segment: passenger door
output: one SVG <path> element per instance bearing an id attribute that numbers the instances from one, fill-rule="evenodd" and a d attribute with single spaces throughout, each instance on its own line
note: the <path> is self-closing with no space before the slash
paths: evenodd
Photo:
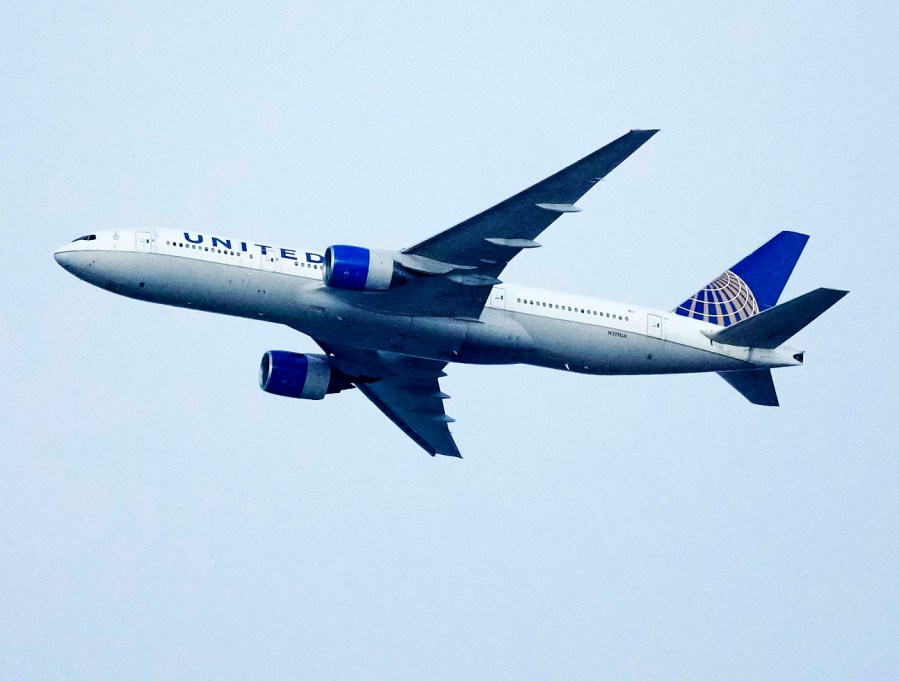
<path id="1" fill-rule="evenodd" d="M 268 271 L 272 272 L 276 271 L 278 258 L 269 251 L 266 255 L 260 255 L 261 261 L 261 269 L 264 271 Z"/>
<path id="2" fill-rule="evenodd" d="M 505 297 L 505 290 L 502 288 L 494 287 L 492 291 L 491 298 L 491 305 L 493 308 L 502 310 L 506 308 Z"/>
<path id="3" fill-rule="evenodd" d="M 136 250 L 139 252 L 151 252 L 152 236 L 150 232 L 137 231 L 136 234 Z"/>

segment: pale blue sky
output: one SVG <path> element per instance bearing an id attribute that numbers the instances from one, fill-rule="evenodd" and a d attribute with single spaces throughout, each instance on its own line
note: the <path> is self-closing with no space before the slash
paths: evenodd
<path id="1" fill-rule="evenodd" d="M 11 679 L 407 679 L 510 678 L 895 679 L 899 672 L 899 485 L 894 295 L 896 291 L 899 16 L 894 3 L 388 3 L 290 3 L 5 3 L 0 10 L 0 221 L 5 249 L 0 330 L 0 677 Z M 813 235 L 784 297 L 826 284 L 853 293 L 794 340 L 808 351 L 806 367 L 775 372 L 782 408 L 754 408 L 716 376 L 590 378 L 526 367 L 452 367 L 444 384 L 463 461 L 427 457 L 359 394 L 344 393 L 313 404 L 272 397 L 257 389 L 257 362 L 266 349 L 312 350 L 312 341 L 281 327 L 140 303 L 89 287 L 54 264 L 53 248 L 93 229 L 142 226 L 190 228 L 318 248 L 335 242 L 392 248 L 408 246 L 510 195 L 636 126 L 663 130 L 542 237 L 545 248 L 521 256 L 504 274 L 511 281 L 669 308 L 782 228 Z"/>

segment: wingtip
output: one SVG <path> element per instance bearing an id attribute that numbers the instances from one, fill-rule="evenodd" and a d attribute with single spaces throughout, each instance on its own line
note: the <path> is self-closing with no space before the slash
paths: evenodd
<path id="1" fill-rule="evenodd" d="M 463 458 L 461 454 L 458 450 L 452 451 L 442 451 L 434 450 L 433 452 L 429 451 L 428 453 L 433 457 L 431 458 L 436 458 L 438 455 L 443 456 L 462 459 Z"/>
<path id="2" fill-rule="evenodd" d="M 833 298 L 835 302 L 840 300 L 851 292 L 848 290 L 837 289 L 826 287 L 820 287 L 816 290 L 825 292 Z"/>

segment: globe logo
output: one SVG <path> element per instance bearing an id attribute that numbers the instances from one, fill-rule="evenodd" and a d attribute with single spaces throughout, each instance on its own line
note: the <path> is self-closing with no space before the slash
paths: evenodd
<path id="1" fill-rule="evenodd" d="M 746 283 L 732 271 L 728 270 L 677 308 L 677 314 L 723 326 L 727 326 L 760 312 L 758 304 L 752 292 Z"/>

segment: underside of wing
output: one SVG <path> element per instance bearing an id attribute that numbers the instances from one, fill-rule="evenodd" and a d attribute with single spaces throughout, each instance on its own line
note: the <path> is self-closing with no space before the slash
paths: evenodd
<path id="1" fill-rule="evenodd" d="M 633 130 L 560 171 L 477 215 L 416 245 L 403 250 L 407 253 L 473 268 L 470 272 L 489 277 L 496 277 L 514 256 L 525 248 L 536 246 L 533 240 L 563 214 L 580 210 L 574 203 L 654 135 L 658 130 Z"/>
<path id="2" fill-rule="evenodd" d="M 319 345 L 328 353 L 332 366 L 350 381 L 408 436 L 431 455 L 461 456 L 447 425 L 455 420 L 445 414 L 444 400 L 450 397 L 440 390 L 439 379 L 444 376 L 444 362 L 420 359 L 388 352 L 367 350 L 324 343 L 319 341 Z"/>
<path id="3" fill-rule="evenodd" d="M 431 380 L 408 380 L 386 379 L 375 383 L 358 385 L 361 392 L 367 397 L 404 432 L 433 457 L 437 454 L 462 458 L 447 425 L 454 420 L 445 414 L 441 397 L 434 397 L 441 394 L 437 378 Z"/>
<path id="4" fill-rule="evenodd" d="M 492 286 L 502 283 L 497 278 L 509 262 L 523 250 L 540 246 L 534 239 L 563 214 L 581 211 L 574 203 L 654 135 L 658 130 L 633 130 L 569 166 L 485 211 L 418 244 L 403 250 L 400 256 L 403 267 L 421 273 L 417 278 L 397 288 L 381 293 L 345 293 L 346 297 L 355 304 L 392 313 L 416 315 L 478 317 L 483 308 Z"/>

